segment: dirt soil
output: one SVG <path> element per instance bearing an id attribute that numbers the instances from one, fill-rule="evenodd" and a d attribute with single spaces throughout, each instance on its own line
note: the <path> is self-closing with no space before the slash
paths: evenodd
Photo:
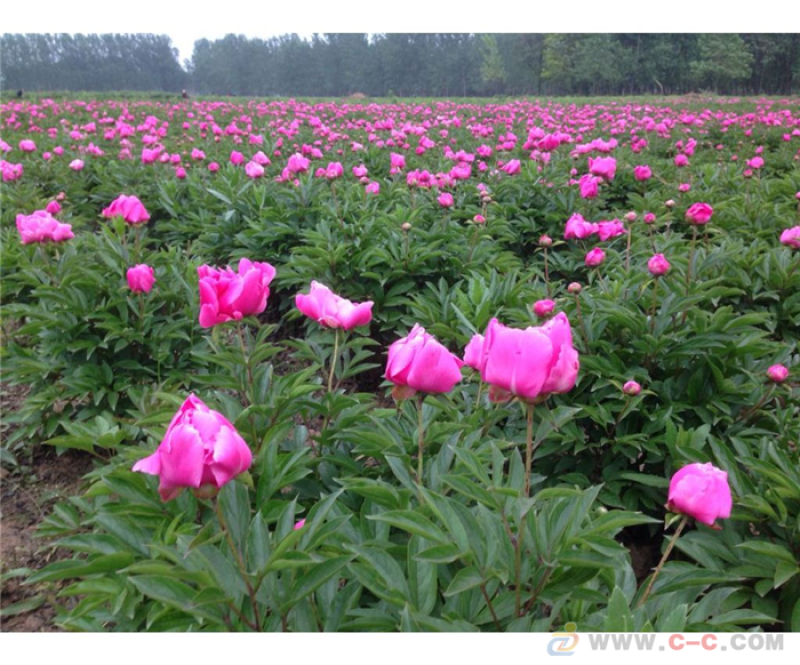
<path id="1" fill-rule="evenodd" d="M 42 596 L 43 602 L 30 611 L 1 618 L 0 631 L 11 632 L 50 632 L 58 630 L 52 623 L 55 613 L 53 602 L 56 591 L 49 584 L 47 589 L 23 585 L 24 577 L 5 578 L 8 571 L 20 569 L 36 570 L 60 558 L 60 554 L 49 547 L 44 539 L 35 537 L 36 529 L 54 503 L 79 493 L 82 485 L 81 479 L 93 466 L 89 455 L 69 451 L 59 456 L 54 449 L 38 445 L 32 459 L 25 459 L 24 453 L 18 455 L 19 467 L 15 469 L 1 468 L 0 473 L 0 569 L 3 579 L 0 595 L 0 608 Z M 25 396 L 26 390 L 2 385 L 2 413 L 4 417 L 18 408 Z M 10 428 L 4 423 L 2 429 L 3 438 L 10 433 Z"/>

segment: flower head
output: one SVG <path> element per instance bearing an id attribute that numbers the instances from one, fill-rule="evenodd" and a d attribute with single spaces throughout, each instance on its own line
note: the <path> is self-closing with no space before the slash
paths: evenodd
<path id="1" fill-rule="evenodd" d="M 173 418 L 161 443 L 155 453 L 134 464 L 133 471 L 159 476 L 159 492 L 163 501 L 168 501 L 177 497 L 184 488 L 200 489 L 202 485 L 219 489 L 249 468 L 252 462 L 252 453 L 233 425 L 220 413 L 209 408 L 199 399 L 192 394 L 186 400 Z"/>
<path id="2" fill-rule="evenodd" d="M 230 268 L 218 269 L 205 265 L 198 267 L 200 302 L 201 306 L 199 320 L 201 326 L 207 328 L 233 320 L 239 320 L 246 316 L 257 315 L 264 311 L 270 291 L 269 286 L 276 273 L 274 267 L 267 263 L 253 262 L 243 257 L 238 265 L 238 274 Z"/>
<path id="3" fill-rule="evenodd" d="M 394 342 L 389 348 L 385 378 L 395 384 L 396 388 L 393 394 L 408 398 L 417 391 L 429 393 L 447 393 L 462 379 L 460 369 L 464 362 L 453 354 L 417 323 L 408 336 Z"/>
<path id="4" fill-rule="evenodd" d="M 728 474 L 709 463 L 693 463 L 684 467 L 674 474 L 670 482 L 667 507 L 671 511 L 688 515 L 709 526 L 713 525 L 717 519 L 730 517 L 732 506 L 732 498 L 727 478 Z"/>
<path id="5" fill-rule="evenodd" d="M 30 215 L 19 214 L 16 218 L 16 224 L 22 244 L 57 242 L 62 242 L 74 238 L 70 224 L 61 223 L 45 210 L 38 210 Z"/>
<path id="6" fill-rule="evenodd" d="M 561 312 L 541 326 L 518 329 L 506 327 L 493 318 L 487 328 L 483 345 L 483 361 L 481 365 L 482 380 L 492 386 L 492 400 L 503 400 L 514 396 L 529 402 L 538 401 L 553 393 L 565 393 L 572 389 L 576 383 L 579 366 L 578 353 L 573 347 L 571 329 L 567 315 Z"/>
<path id="7" fill-rule="evenodd" d="M 145 223 L 150 220 L 150 215 L 140 200 L 135 196 L 128 196 L 123 194 L 116 199 L 106 208 L 102 210 L 102 215 L 107 218 L 111 218 L 119 216 L 123 218 L 126 223 L 131 224 Z"/>
<path id="8" fill-rule="evenodd" d="M 298 294 L 295 300 L 297 308 L 305 315 L 317 321 L 324 326 L 349 330 L 355 327 L 366 325 L 371 321 L 372 315 L 371 311 L 374 303 L 372 301 L 356 304 L 333 293 L 328 287 L 312 280 L 310 294 Z"/>
<path id="9" fill-rule="evenodd" d="M 150 293 L 155 282 L 154 271 L 152 267 L 145 264 L 138 264 L 128 269 L 126 275 L 129 288 L 135 293 Z"/>

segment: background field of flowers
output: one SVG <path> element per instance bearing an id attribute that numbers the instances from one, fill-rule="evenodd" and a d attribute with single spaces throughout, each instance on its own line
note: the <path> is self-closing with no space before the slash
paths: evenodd
<path id="1" fill-rule="evenodd" d="M 55 506 L 39 533 L 70 556 L 28 575 L 30 586 L 57 589 L 57 625 L 73 630 L 500 631 L 550 630 L 575 621 L 585 630 L 800 630 L 800 502 L 798 373 L 800 130 L 797 99 L 444 102 L 162 100 L 94 98 L 9 100 L 3 102 L 2 267 L 3 381 L 31 388 L 2 446 L 4 464 L 19 465 L 41 444 L 96 457 L 82 492 Z M 494 318 L 515 329 L 540 325 L 550 316 L 568 318 L 580 366 L 575 383 L 531 408 L 490 388 L 485 371 L 464 366 L 452 389 L 395 401 L 387 367 L 387 348 L 419 325 L 459 358 Z M 157 494 L 159 480 L 131 469 L 160 445 L 168 425 L 191 392 L 231 425 L 253 453 L 251 466 L 213 497 L 191 492 Z M 647 582 L 682 517 L 666 510 L 670 477 L 686 465 L 710 463 L 727 473 L 734 508 L 719 530 L 691 521 L 648 595 Z M 207 279 L 221 280 L 215 269 L 248 270 L 249 261 L 272 266 L 264 304 L 228 322 L 226 303 L 209 306 Z M 313 281 L 354 303 L 372 302 L 369 321 L 345 332 L 298 308 L 297 294 L 309 294 Z M 526 443 L 533 456 L 527 491 Z M 503 389 L 520 396 L 516 381 Z"/>

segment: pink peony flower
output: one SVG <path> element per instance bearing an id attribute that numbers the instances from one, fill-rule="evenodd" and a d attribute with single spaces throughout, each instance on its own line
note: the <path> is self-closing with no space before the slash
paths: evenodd
<path id="1" fill-rule="evenodd" d="M 574 213 L 569 219 L 566 224 L 564 236 L 565 239 L 584 239 L 592 235 L 598 231 L 597 225 L 586 221 L 580 213 Z"/>
<path id="2" fill-rule="evenodd" d="M 671 264 L 666 259 L 663 254 L 659 253 L 651 257 L 648 262 L 648 268 L 651 274 L 655 276 L 660 276 L 666 274 L 671 268 Z"/>
<path id="3" fill-rule="evenodd" d="M 437 200 L 440 206 L 444 208 L 451 208 L 454 204 L 454 199 L 451 193 L 444 192 L 439 195 Z"/>
<path id="4" fill-rule="evenodd" d="M 636 396 L 640 394 L 641 390 L 641 385 L 637 382 L 632 380 L 626 382 L 623 386 L 623 393 L 629 396 Z"/>
<path id="5" fill-rule="evenodd" d="M 598 235 L 601 241 L 606 241 L 613 238 L 628 233 L 623 223 L 618 220 L 613 220 L 611 221 L 602 221 L 597 223 L 596 226 Z"/>
<path id="6" fill-rule="evenodd" d="M 713 208 L 707 203 L 698 202 L 692 205 L 686 212 L 685 217 L 692 224 L 703 225 L 709 222 L 713 214 Z"/>
<path id="7" fill-rule="evenodd" d="M 198 267 L 200 302 L 201 306 L 199 320 L 201 326 L 207 328 L 233 320 L 239 320 L 247 316 L 260 314 L 266 309 L 267 299 L 270 293 L 269 285 L 277 272 L 270 264 L 255 262 L 242 258 L 238 267 L 238 274 L 229 267 L 225 269 L 216 269 L 206 265 Z"/>
<path id="8" fill-rule="evenodd" d="M 606 258 L 606 254 L 602 249 L 598 248 L 594 248 L 587 253 L 585 257 L 585 265 L 588 267 L 596 267 L 602 264 Z"/>
<path id="9" fill-rule="evenodd" d="M 295 300 L 297 308 L 305 315 L 330 328 L 341 328 L 349 330 L 355 327 L 369 324 L 372 317 L 371 311 L 374 303 L 372 301 L 356 304 L 335 294 L 327 287 L 315 281 L 312 281 L 309 295 L 298 294 Z"/>
<path id="10" fill-rule="evenodd" d="M 62 242 L 74 238 L 71 225 L 58 222 L 51 214 L 43 210 L 38 210 L 30 215 L 17 214 L 16 224 L 22 244 L 57 242 Z"/>
<path id="11" fill-rule="evenodd" d="M 264 176 L 265 170 L 263 166 L 254 161 L 251 161 L 246 164 L 245 168 L 245 172 L 247 176 L 251 178 L 256 179 L 260 178 Z"/>
<path id="12" fill-rule="evenodd" d="M 688 515 L 705 524 L 712 526 L 718 518 L 730 518 L 732 506 L 732 499 L 726 473 L 710 464 L 693 463 L 684 467 L 674 474 L 670 482 L 667 507 L 670 511 Z"/>
<path id="13" fill-rule="evenodd" d="M 586 174 L 579 179 L 580 194 L 583 199 L 592 199 L 596 198 L 599 192 L 599 184 L 600 180 L 596 177 L 589 174 Z"/>
<path id="14" fill-rule="evenodd" d="M 552 313 L 555 307 L 555 301 L 548 299 L 538 300 L 534 305 L 533 310 L 535 314 L 538 318 L 545 318 L 549 317 Z"/>
<path id="15" fill-rule="evenodd" d="M 783 230 L 779 239 L 781 243 L 793 249 L 800 249 L 800 225 Z"/>
<path id="16" fill-rule="evenodd" d="M 519 329 L 508 328 L 492 318 L 487 329 L 483 346 L 483 360 L 481 366 L 482 380 L 492 386 L 490 394 L 493 401 L 502 401 L 514 396 L 529 402 L 540 401 L 553 393 L 565 393 L 572 389 L 576 383 L 579 366 L 578 354 L 572 344 L 571 328 L 566 314 L 561 312 L 542 326 Z"/>
<path id="17" fill-rule="evenodd" d="M 465 348 L 464 358 L 463 360 L 466 365 L 480 372 L 483 359 L 483 354 L 484 336 L 479 334 L 475 334 Z"/>
<path id="18" fill-rule="evenodd" d="M 770 380 L 776 383 L 781 383 L 785 382 L 789 375 L 789 369 L 781 364 L 775 364 L 777 365 L 770 366 L 767 371 L 767 375 Z"/>
<path id="19" fill-rule="evenodd" d="M 395 384 L 394 395 L 400 399 L 408 398 L 418 391 L 428 393 L 447 393 L 462 379 L 460 369 L 464 362 L 449 351 L 422 327 L 416 324 L 408 336 L 394 342 L 388 349 L 388 360 L 385 374 L 385 378 Z"/>
<path id="20" fill-rule="evenodd" d="M 135 293 L 150 293 L 155 282 L 154 269 L 146 264 L 139 264 L 132 267 L 127 270 L 127 280 L 129 288 Z"/>
<path id="21" fill-rule="evenodd" d="M 588 160 L 590 174 L 603 178 L 607 182 L 614 179 L 616 170 L 616 160 L 612 157 L 603 157 L 595 159 L 590 157 Z"/>
<path id="22" fill-rule="evenodd" d="M 122 194 L 116 199 L 106 208 L 102 210 L 102 215 L 107 218 L 112 218 L 118 216 L 122 217 L 126 223 L 133 224 L 145 223 L 150 220 L 150 215 L 140 200 L 135 196 L 129 196 Z"/>
<path id="23" fill-rule="evenodd" d="M 199 489 L 203 486 L 219 489 L 249 468 L 252 462 L 252 454 L 248 446 L 231 423 L 220 413 L 209 408 L 191 393 L 173 418 L 161 443 L 155 453 L 137 462 L 133 467 L 133 471 L 159 476 L 159 493 L 163 501 L 169 501 L 177 497 L 184 488 Z"/>
<path id="24" fill-rule="evenodd" d="M 289 173 L 297 174 L 298 173 L 305 173 L 311 164 L 311 160 L 310 160 L 299 153 L 295 153 L 290 157 L 287 166 Z"/>

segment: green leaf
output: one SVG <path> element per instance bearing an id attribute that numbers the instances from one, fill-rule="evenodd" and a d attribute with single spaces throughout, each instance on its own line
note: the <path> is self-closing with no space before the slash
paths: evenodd
<path id="1" fill-rule="evenodd" d="M 795 604 L 792 612 L 791 619 L 791 628 L 792 632 L 796 633 L 800 632 L 800 599 L 798 599 Z"/>
<path id="2" fill-rule="evenodd" d="M 221 615 L 208 609 L 202 608 L 203 602 L 195 604 L 194 599 L 198 594 L 192 587 L 178 580 L 169 577 L 155 576 L 134 576 L 129 579 L 138 590 L 147 596 L 177 609 L 218 623 L 222 623 Z"/>
<path id="3" fill-rule="evenodd" d="M 302 599 L 308 597 L 319 587 L 334 576 L 354 558 L 351 556 L 339 556 L 327 560 L 314 566 L 310 571 L 303 574 L 295 584 L 288 599 L 285 601 L 281 608 L 281 612 L 284 613 Z"/>
<path id="4" fill-rule="evenodd" d="M 451 563 L 464 555 L 455 544 L 450 544 L 435 546 L 422 551 L 415 555 L 414 558 L 420 561 L 425 561 L 433 563 Z"/>
<path id="5" fill-rule="evenodd" d="M 620 587 L 615 587 L 611 595 L 604 624 L 604 630 L 608 632 L 629 632 L 634 630 L 634 624 L 633 617 L 630 611 L 628 602 Z"/>
<path id="6" fill-rule="evenodd" d="M 777 559 L 796 566 L 797 562 L 791 552 L 781 545 L 765 541 L 747 541 L 736 546 L 739 548 L 746 549 L 771 558 Z"/>
<path id="7" fill-rule="evenodd" d="M 36 572 L 27 579 L 26 584 L 33 584 L 41 582 L 59 580 L 96 574 L 103 574 L 117 571 L 127 567 L 133 563 L 134 555 L 130 553 L 117 553 L 115 554 L 103 555 L 87 560 L 70 560 L 53 563 L 40 571 Z"/>
<path id="8" fill-rule="evenodd" d="M 680 604 L 672 609 L 658 624 L 658 631 L 671 633 L 684 631 L 687 623 L 687 612 L 688 606 L 685 604 Z"/>
<path id="9" fill-rule="evenodd" d="M 461 569 L 457 572 L 444 594 L 446 598 L 479 586 L 485 582 L 484 578 L 476 568 L 471 567 Z"/>
<path id="10" fill-rule="evenodd" d="M 448 539 L 442 530 L 432 522 L 420 514 L 412 511 L 389 511 L 375 515 L 370 515 L 368 519 L 378 521 L 385 522 L 397 528 L 433 541 L 443 543 L 447 543 Z"/>
<path id="11" fill-rule="evenodd" d="M 37 609 L 45 602 L 46 597 L 42 595 L 37 595 L 18 602 L 10 604 L 4 607 L 0 608 L 0 617 L 5 618 L 29 612 Z"/>

